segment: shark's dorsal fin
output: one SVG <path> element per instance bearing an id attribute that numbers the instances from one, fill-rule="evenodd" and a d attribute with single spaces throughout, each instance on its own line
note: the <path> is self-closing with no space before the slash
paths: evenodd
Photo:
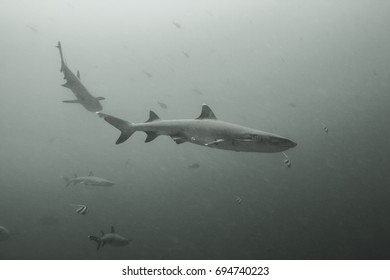
<path id="1" fill-rule="evenodd" d="M 74 178 L 77 178 L 78 177 L 77 174 L 74 174 Z"/>
<path id="2" fill-rule="evenodd" d="M 152 111 L 150 111 L 149 114 L 149 118 L 146 122 L 146 123 L 148 122 L 152 122 L 157 120 L 161 120 L 160 119 L 157 115 L 157 114 Z"/>
<path id="3" fill-rule="evenodd" d="M 82 79 L 80 77 L 80 73 L 78 69 L 77 71 L 77 75 L 78 79 Z"/>
<path id="4" fill-rule="evenodd" d="M 90 171 L 88 176 L 94 176 L 93 172 L 91 171 Z"/>
<path id="5" fill-rule="evenodd" d="M 101 235 L 104 236 L 106 234 L 102 231 L 101 230 Z"/>
<path id="6" fill-rule="evenodd" d="M 208 105 L 204 104 L 202 106 L 202 111 L 200 115 L 197 119 L 217 119 L 215 115 Z"/>
<path id="7" fill-rule="evenodd" d="M 145 131 L 146 135 L 147 133 L 147 138 L 145 139 L 145 143 L 153 141 L 157 136 L 159 136 L 158 134 L 152 131 Z"/>
<path id="8" fill-rule="evenodd" d="M 115 231 L 114 226 L 111 226 L 111 233 L 115 233 Z"/>

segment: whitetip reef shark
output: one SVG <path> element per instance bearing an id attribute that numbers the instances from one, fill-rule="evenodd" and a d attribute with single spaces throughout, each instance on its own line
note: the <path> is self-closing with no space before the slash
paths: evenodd
<path id="1" fill-rule="evenodd" d="M 136 131 L 144 131 L 147 135 L 145 142 L 150 142 L 160 135 L 165 135 L 169 136 L 178 144 L 187 142 L 207 147 L 240 152 L 254 152 L 269 153 L 282 152 L 298 145 L 294 142 L 287 138 L 274 134 L 218 120 L 209 106 L 203 103 L 201 115 L 195 119 L 162 120 L 151 110 L 149 118 L 145 123 L 133 123 L 99 112 L 96 113 L 110 124 L 119 129 L 121 133 L 115 144 L 123 143 Z"/>
<path id="2" fill-rule="evenodd" d="M 61 176 L 66 182 L 66 186 L 68 186 L 71 184 L 75 185 L 77 184 L 81 184 L 95 186 L 102 186 L 109 187 L 114 185 L 115 183 L 111 181 L 101 178 L 94 176 L 92 172 L 90 172 L 88 176 L 80 176 L 80 177 L 76 175 L 72 178 L 69 178 L 65 176 Z"/>
<path id="3" fill-rule="evenodd" d="M 81 83 L 80 78 L 80 73 L 81 72 L 77 71 L 77 76 L 73 74 L 73 73 L 67 66 L 64 60 L 62 50 L 61 44 L 59 41 L 56 47 L 59 49 L 61 60 L 61 67 L 60 71 L 64 73 L 64 78 L 67 82 L 61 86 L 68 88 L 73 92 L 77 99 L 75 100 L 66 100 L 62 102 L 67 103 L 73 103 L 80 104 L 87 110 L 92 112 L 101 111 L 103 108 L 101 104 L 100 105 L 100 100 L 104 100 L 104 97 L 95 97 L 91 95 L 85 86 Z"/>

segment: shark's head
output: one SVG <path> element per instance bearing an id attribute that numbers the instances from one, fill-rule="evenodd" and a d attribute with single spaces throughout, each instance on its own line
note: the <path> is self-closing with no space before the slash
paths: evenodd
<path id="1" fill-rule="evenodd" d="M 274 135 L 276 136 L 270 136 L 269 139 L 265 139 L 265 141 L 269 140 L 270 145 L 272 145 L 284 150 L 286 150 L 294 147 L 297 146 L 297 143 L 296 143 L 291 140 L 290 139 L 278 136 Z"/>

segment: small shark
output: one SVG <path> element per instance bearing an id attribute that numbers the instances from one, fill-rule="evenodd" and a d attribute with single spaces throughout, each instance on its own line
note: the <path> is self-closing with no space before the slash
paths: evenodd
<path id="1" fill-rule="evenodd" d="M 110 245 L 114 247 L 119 247 L 128 245 L 131 241 L 131 240 L 124 237 L 116 233 L 115 234 L 115 230 L 113 226 L 111 226 L 111 232 L 107 234 L 105 234 L 102 230 L 101 232 L 102 236 L 98 237 L 91 235 L 88 236 L 89 239 L 95 241 L 97 244 L 97 250 L 98 250 L 106 244 Z"/>
<path id="2" fill-rule="evenodd" d="M 61 60 L 61 67 L 60 71 L 64 73 L 64 78 L 67 82 L 61 86 L 63 86 L 70 89 L 73 92 L 77 99 L 75 100 L 67 100 L 62 102 L 67 103 L 78 103 L 82 105 L 86 109 L 92 112 L 101 111 L 103 108 L 101 104 L 100 105 L 100 100 L 104 100 L 104 97 L 95 97 L 91 95 L 84 85 L 80 82 L 80 73 L 81 72 L 77 71 L 77 76 L 73 74 L 73 73 L 67 66 L 64 60 L 62 50 L 60 41 L 56 47 L 59 49 Z"/>
<path id="3" fill-rule="evenodd" d="M 160 135 L 165 135 L 169 136 L 178 144 L 187 142 L 212 148 L 245 152 L 255 152 L 270 153 L 281 152 L 298 145 L 294 142 L 287 138 L 274 134 L 218 120 L 207 104 L 203 104 L 200 116 L 196 119 L 161 120 L 152 110 L 148 120 L 144 123 L 131 123 L 121 119 L 99 112 L 96 113 L 109 123 L 121 131 L 121 135 L 116 142 L 116 144 L 124 143 L 135 131 L 144 131 L 147 135 L 145 142 L 150 142 Z"/>
<path id="4" fill-rule="evenodd" d="M 70 184 L 77 185 L 75 184 L 80 184 L 96 186 L 104 186 L 106 187 L 113 186 L 115 183 L 111 181 L 94 176 L 92 172 L 90 172 L 88 176 L 85 176 L 79 177 L 76 175 L 72 178 L 64 177 L 66 176 L 61 176 L 66 182 L 66 186 L 69 186 Z"/>

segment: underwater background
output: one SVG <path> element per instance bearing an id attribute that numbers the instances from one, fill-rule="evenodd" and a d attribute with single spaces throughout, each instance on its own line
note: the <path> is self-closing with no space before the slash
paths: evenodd
<path id="1" fill-rule="evenodd" d="M 9 230 L 11 237 L 0 242 L 0 259 L 390 259 L 390 156 L 389 149 L 390 125 L 390 2 L 357 0 L 319 1 L 235 0 L 98 1 L 0 0 L 0 7 L 0 179 L 0 224 Z M 208 148 L 186 143 L 178 145 L 164 135 L 144 144 L 145 133 L 138 132 L 122 145 L 114 145 L 120 132 L 78 104 L 64 104 L 62 100 L 74 99 L 73 93 L 60 85 L 64 83 L 57 44 L 61 40 L 65 61 L 74 74 L 80 69 L 81 81 L 94 96 L 104 96 L 103 112 L 134 122 L 145 122 L 151 109 L 162 119 L 197 118 L 203 103 L 209 105 L 218 119 L 282 135 L 293 140 L 298 146 L 285 152 L 291 161 L 291 169 L 285 166 L 283 153 L 240 153 Z M 119 234 L 133 240 L 128 246 L 116 248 L 107 245 L 99 250 L 86 236 L 110 231 L 112 225 Z M 87 176 L 90 171 L 99 177 L 116 182 L 112 187 L 73 185 L 66 187 L 62 176 Z M 88 204 L 88 215 L 78 215 L 73 204 Z"/>

